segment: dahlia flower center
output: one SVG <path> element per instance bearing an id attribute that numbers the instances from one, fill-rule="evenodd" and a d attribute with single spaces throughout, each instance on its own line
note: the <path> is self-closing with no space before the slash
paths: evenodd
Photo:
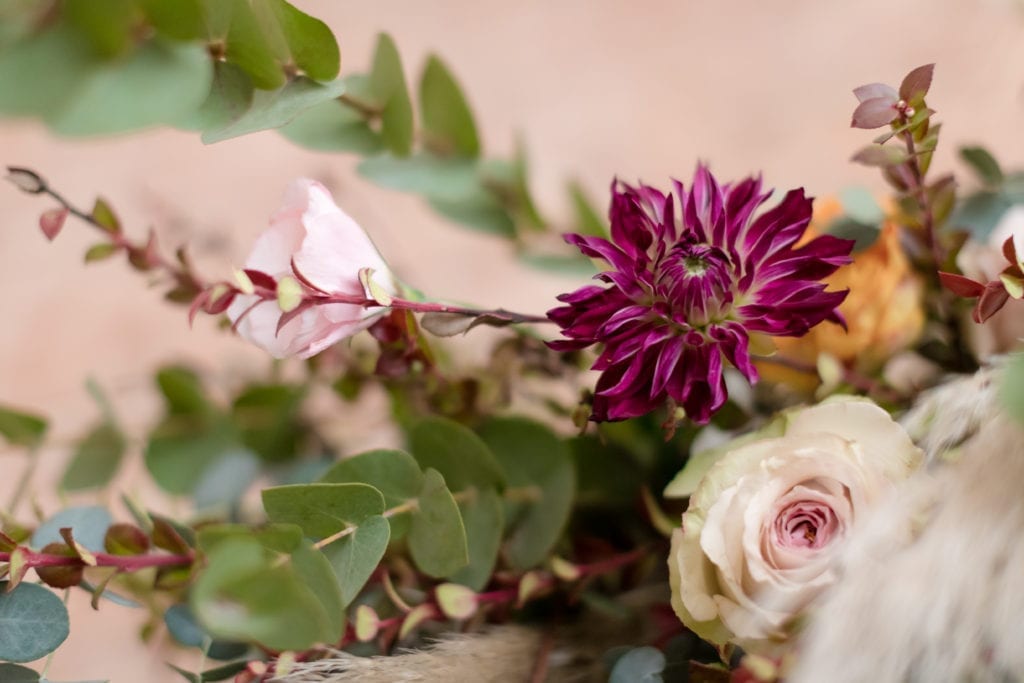
<path id="1" fill-rule="evenodd" d="M 833 508 L 819 501 L 799 501 L 791 504 L 782 510 L 775 519 L 773 527 L 774 542 L 783 547 L 817 549 L 824 547 L 841 531 L 841 526 Z"/>

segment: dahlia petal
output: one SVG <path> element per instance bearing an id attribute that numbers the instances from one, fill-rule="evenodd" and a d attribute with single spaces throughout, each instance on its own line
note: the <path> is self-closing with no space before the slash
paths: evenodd
<path id="1" fill-rule="evenodd" d="M 678 361 L 682 357 L 685 344 L 682 338 L 676 337 L 666 342 L 659 354 L 655 367 L 650 393 L 651 398 L 663 394 L 669 379 L 675 371 Z"/>
<path id="2" fill-rule="evenodd" d="M 589 257 L 603 259 L 615 268 L 621 270 L 630 270 L 634 265 L 634 260 L 616 245 L 603 238 L 595 236 L 588 236 L 572 233 L 563 236 L 566 242 L 577 247 L 583 254 Z"/>
<path id="3" fill-rule="evenodd" d="M 624 183 L 612 181 L 612 199 L 609 211 L 612 241 L 633 258 L 637 258 L 646 251 L 653 241 L 655 228 L 650 218 L 641 207 L 635 190 Z M 619 191 L 619 186 L 625 189 Z"/>
<path id="4" fill-rule="evenodd" d="M 720 326 L 715 326 L 710 329 L 711 336 L 719 342 L 722 351 L 728 361 L 743 374 L 749 383 L 753 384 L 758 381 L 759 375 L 750 358 L 749 351 L 749 339 L 741 326 L 735 323 L 727 323 Z"/>
<path id="5" fill-rule="evenodd" d="M 769 256 L 795 243 L 804 233 L 812 215 L 812 201 L 805 196 L 802 188 L 787 193 L 780 204 L 760 216 L 752 223 L 745 236 L 743 249 L 745 256 L 745 265 L 748 271 L 753 270 Z"/>

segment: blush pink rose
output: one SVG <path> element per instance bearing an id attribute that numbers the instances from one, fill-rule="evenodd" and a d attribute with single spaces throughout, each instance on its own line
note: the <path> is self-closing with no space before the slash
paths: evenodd
<path id="1" fill-rule="evenodd" d="M 293 182 L 286 191 L 283 205 L 272 217 L 269 228 L 257 240 L 245 265 L 246 269 L 260 271 L 278 280 L 284 276 L 302 275 L 300 279 L 324 293 L 363 296 L 364 289 L 359 277 L 360 269 L 371 268 L 375 283 L 390 294 L 397 294 L 397 287 L 390 271 L 365 231 L 348 215 L 336 205 L 327 189 L 320 183 L 307 179 L 300 179 Z M 277 330 L 283 312 L 274 300 L 260 301 L 258 296 L 239 294 L 226 311 L 241 336 L 264 349 L 276 358 L 291 357 L 308 358 L 373 324 L 388 309 L 381 307 L 366 308 L 357 304 L 334 303 L 308 307 Z"/>
<path id="2" fill-rule="evenodd" d="M 704 639 L 721 644 L 733 641 L 753 653 L 775 655 L 791 634 L 795 620 L 820 592 L 834 582 L 833 555 L 858 519 L 903 481 L 922 461 L 922 453 L 886 411 L 866 399 L 838 397 L 812 407 L 784 414 L 763 433 L 717 449 L 717 459 L 710 467 L 706 457 L 695 460 L 704 471 L 682 519 L 682 528 L 674 531 L 669 563 L 673 607 L 684 624 Z M 693 475 L 684 471 L 666 490 L 666 496 L 685 495 Z"/>

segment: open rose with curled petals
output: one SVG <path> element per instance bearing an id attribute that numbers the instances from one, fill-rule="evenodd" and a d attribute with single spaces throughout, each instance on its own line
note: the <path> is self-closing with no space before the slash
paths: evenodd
<path id="1" fill-rule="evenodd" d="M 368 236 L 356 222 L 336 205 L 327 189 L 320 183 L 306 178 L 293 181 L 286 192 L 283 205 L 271 219 L 269 229 L 259 237 L 246 263 L 246 270 L 264 273 L 280 283 L 282 277 L 297 278 L 306 286 L 322 294 L 364 296 L 364 285 L 360 279 L 360 271 L 372 270 L 376 286 L 391 294 L 397 293 L 397 286 L 387 266 Z M 277 358 L 292 356 L 307 358 L 372 325 L 388 309 L 345 303 L 328 303 L 304 308 L 279 327 L 283 312 L 275 300 L 248 294 L 238 294 L 227 309 L 227 314 L 240 335 L 264 349 Z"/>
<path id="2" fill-rule="evenodd" d="M 887 412 L 865 398 L 837 397 L 815 406 L 785 413 L 763 434 L 720 449 L 718 459 L 708 467 L 706 458 L 696 464 L 707 468 L 697 485 L 679 529 L 673 533 L 669 562 L 673 608 L 685 625 L 707 641 L 718 643 L 735 642 L 753 653 L 777 654 L 792 631 L 795 619 L 820 592 L 834 582 L 833 554 L 859 517 L 886 496 L 920 464 L 923 454 Z M 668 497 L 686 495 L 694 474 L 684 472 L 665 490 Z"/>

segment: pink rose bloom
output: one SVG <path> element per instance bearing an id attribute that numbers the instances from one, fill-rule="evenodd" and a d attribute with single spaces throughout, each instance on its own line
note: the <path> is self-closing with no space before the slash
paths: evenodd
<path id="1" fill-rule="evenodd" d="M 260 271 L 278 280 L 284 276 L 299 277 L 306 284 L 328 294 L 364 296 L 364 289 L 359 277 L 360 270 L 370 267 L 374 272 L 374 281 L 389 294 L 396 294 L 397 287 L 390 271 L 370 239 L 360 226 L 335 204 L 330 194 L 322 184 L 308 179 L 300 179 L 293 182 L 286 191 L 283 205 L 271 219 L 269 229 L 259 237 L 245 265 L 246 269 Z M 389 309 L 382 307 L 367 308 L 357 304 L 335 303 L 313 306 L 304 310 L 277 330 L 283 312 L 274 300 L 260 301 L 258 296 L 238 294 L 226 312 L 240 335 L 278 358 L 293 356 L 307 358 L 370 326 Z"/>
<path id="2" fill-rule="evenodd" d="M 719 644 L 733 641 L 752 653 L 777 655 L 792 631 L 796 619 L 813 599 L 836 580 L 833 564 L 834 554 L 857 520 L 896 488 L 922 461 L 922 453 L 888 413 L 867 399 L 837 397 L 812 407 L 785 413 L 760 433 L 746 437 L 693 459 L 693 467 L 702 470 L 695 490 L 691 489 L 695 477 L 689 466 L 666 488 L 666 497 L 692 495 L 680 529 L 674 531 L 669 563 L 673 607 L 684 624 L 704 639 Z"/>

